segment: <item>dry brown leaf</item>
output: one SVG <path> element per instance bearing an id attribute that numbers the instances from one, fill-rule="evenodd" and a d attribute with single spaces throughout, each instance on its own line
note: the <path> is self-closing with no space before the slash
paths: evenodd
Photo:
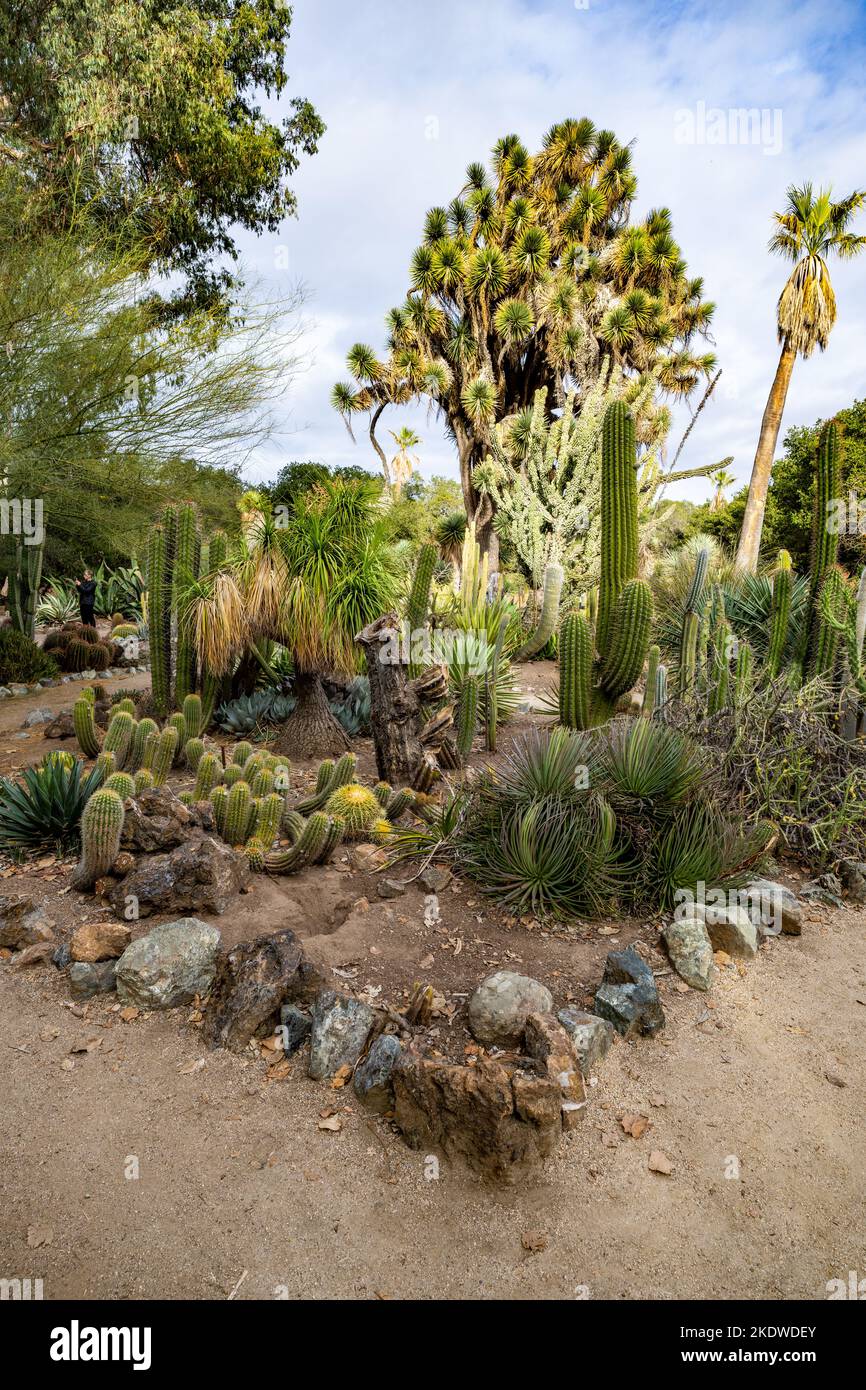
<path id="1" fill-rule="evenodd" d="M 627 1114 L 622 1117 L 620 1122 L 624 1132 L 633 1138 L 638 1139 L 643 1135 L 649 1126 L 649 1121 L 647 1117 L 639 1114 Z"/>
<path id="2" fill-rule="evenodd" d="M 121 1009 L 120 1014 L 121 1020 L 127 1023 L 132 1021 L 139 1016 L 140 1010 L 134 1006 L 127 1006 Z"/>
<path id="3" fill-rule="evenodd" d="M 177 1072 L 182 1075 L 191 1075 L 203 1069 L 206 1063 L 206 1058 L 199 1058 L 180 1065 Z"/>
<path id="4" fill-rule="evenodd" d="M 317 1128 L 321 1131 L 334 1132 L 340 1132 L 342 1129 L 342 1122 L 337 1115 L 332 1115 L 319 1120 Z"/>
<path id="5" fill-rule="evenodd" d="M 49 1245 L 53 1242 L 54 1233 L 52 1228 L 42 1225 L 29 1226 L 27 1232 L 27 1241 L 28 1247 L 34 1249 Z"/>
<path id="6" fill-rule="evenodd" d="M 352 1066 L 345 1064 L 340 1067 L 331 1080 L 331 1089 L 340 1089 L 346 1085 L 352 1074 Z"/>
<path id="7" fill-rule="evenodd" d="M 542 1251 L 547 1248 L 548 1242 L 548 1235 L 544 1232 L 530 1230 L 522 1233 L 521 1238 L 521 1243 L 522 1247 L 525 1251 L 534 1253 Z"/>

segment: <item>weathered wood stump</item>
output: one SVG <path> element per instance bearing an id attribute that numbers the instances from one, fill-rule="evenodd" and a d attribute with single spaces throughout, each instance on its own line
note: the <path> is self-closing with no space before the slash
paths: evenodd
<path id="1" fill-rule="evenodd" d="M 448 675 L 446 666 L 433 664 L 412 680 L 404 656 L 401 628 L 397 614 L 392 612 L 381 616 L 359 633 L 355 639 L 366 654 L 371 700 L 371 723 L 379 777 L 397 787 L 407 786 L 426 791 L 441 774 L 438 755 L 453 726 L 453 708 L 448 704 L 429 713 L 430 706 L 438 706 L 448 696 Z"/>

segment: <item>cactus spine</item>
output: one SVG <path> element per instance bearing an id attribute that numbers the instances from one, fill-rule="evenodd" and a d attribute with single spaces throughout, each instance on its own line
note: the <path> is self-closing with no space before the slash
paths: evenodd
<path id="1" fill-rule="evenodd" d="M 110 870 L 119 851 L 124 818 L 123 802 L 116 791 L 102 788 L 92 794 L 85 806 L 81 819 L 81 859 L 72 877 L 72 887 L 82 890 L 92 887 L 96 881 Z"/>

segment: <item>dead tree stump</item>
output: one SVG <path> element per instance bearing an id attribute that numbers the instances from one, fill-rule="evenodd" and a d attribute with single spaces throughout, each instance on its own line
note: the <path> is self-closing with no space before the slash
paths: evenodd
<path id="1" fill-rule="evenodd" d="M 359 633 L 354 640 L 365 652 L 370 685 L 371 707 L 370 717 L 379 777 L 396 787 L 409 786 L 425 792 L 441 774 L 438 755 L 453 726 L 453 708 L 448 704 L 429 712 L 431 706 L 440 706 L 448 693 L 447 667 L 440 665 L 429 666 L 415 679 L 409 679 L 407 663 L 403 659 L 402 634 L 398 617 L 394 612 L 381 616 Z"/>

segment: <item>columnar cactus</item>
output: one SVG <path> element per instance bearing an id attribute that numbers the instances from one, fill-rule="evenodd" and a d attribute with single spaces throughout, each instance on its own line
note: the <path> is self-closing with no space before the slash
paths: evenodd
<path id="1" fill-rule="evenodd" d="M 92 887 L 96 880 L 108 873 L 118 855 L 124 819 L 124 810 L 122 800 L 116 791 L 102 788 L 92 794 L 85 806 L 81 819 L 81 859 L 72 877 L 72 887 L 82 891 Z"/>
<path id="2" fill-rule="evenodd" d="M 134 730 L 134 721 L 132 715 L 125 710 L 114 714 L 110 721 L 103 743 L 103 751 L 114 753 L 118 770 L 122 770 L 126 764 L 133 740 Z"/>
<path id="3" fill-rule="evenodd" d="M 269 795 L 274 791 L 275 781 L 274 774 L 266 768 L 260 768 L 254 772 L 250 782 L 252 791 L 255 797 L 264 797 Z"/>
<path id="4" fill-rule="evenodd" d="M 303 815 L 307 815 L 322 808 L 336 789 L 353 782 L 357 761 L 355 754 L 346 753 L 335 763 L 328 759 L 323 761 L 318 770 L 316 786 L 314 793 L 300 801 L 295 809 Z"/>
<path id="5" fill-rule="evenodd" d="M 323 862 L 339 842 L 343 828 L 341 819 L 337 817 L 330 819 L 324 812 L 316 812 L 310 816 L 296 842 L 290 849 L 266 854 L 265 867 L 267 871 L 278 874 L 295 872 L 309 864 Z"/>
<path id="6" fill-rule="evenodd" d="M 153 772 L 145 768 L 141 768 L 134 774 L 135 793 L 138 794 L 154 785 Z"/>
<path id="7" fill-rule="evenodd" d="M 101 748 L 101 736 L 95 723 L 93 702 L 86 694 L 82 694 L 75 702 L 73 709 L 73 724 L 75 733 L 83 753 L 89 758 L 97 758 Z"/>
<path id="8" fill-rule="evenodd" d="M 185 726 L 185 741 L 200 737 L 204 730 L 202 701 L 200 695 L 190 692 L 183 701 L 183 715 Z"/>
<path id="9" fill-rule="evenodd" d="M 142 766 L 147 740 L 151 734 L 158 734 L 158 726 L 154 720 L 146 717 L 140 720 L 135 727 L 131 752 L 129 758 L 130 768 L 137 769 Z"/>
<path id="10" fill-rule="evenodd" d="M 193 772 L 196 772 L 200 761 L 205 751 L 205 747 L 202 739 L 195 737 L 189 738 L 184 748 L 184 758 L 187 764 Z"/>
<path id="11" fill-rule="evenodd" d="M 258 802 L 254 832 L 254 836 L 260 840 L 267 849 L 271 848 L 279 831 L 283 807 L 283 798 L 277 793 L 271 793 L 260 798 Z"/>
<path id="12" fill-rule="evenodd" d="M 216 784 L 222 770 L 217 756 L 212 753 L 205 753 L 199 760 L 196 772 L 196 782 L 193 795 L 194 802 L 207 800 Z"/>
<path id="13" fill-rule="evenodd" d="M 158 525 L 153 528 L 150 537 L 148 561 L 149 639 L 151 667 L 151 683 L 154 706 L 160 714 L 168 712 L 170 697 L 171 655 L 171 597 L 166 591 L 168 581 L 167 552 L 167 540 L 164 526 Z"/>
<path id="14" fill-rule="evenodd" d="M 709 551 L 705 547 L 697 553 L 694 571 L 685 602 L 681 628 L 679 666 L 679 692 L 682 697 L 694 689 L 699 663 L 699 645 L 701 657 L 700 663 L 702 674 L 706 667 L 706 646 L 708 634 L 707 624 L 702 624 L 706 582 L 709 564 Z"/>
<path id="15" fill-rule="evenodd" d="M 160 732 L 154 724 L 154 728 L 148 732 L 145 739 L 141 757 L 140 767 L 144 770 L 153 771 L 160 739 Z"/>
<path id="16" fill-rule="evenodd" d="M 826 664 L 829 648 L 834 645 L 829 641 L 829 630 L 825 622 L 822 636 L 822 612 L 826 606 L 823 595 L 825 581 L 838 562 L 839 528 L 836 522 L 836 506 L 842 497 L 842 480 L 838 428 L 832 419 L 822 427 L 817 446 L 810 556 L 810 582 L 808 608 L 802 630 L 798 655 L 800 669 L 804 675 L 826 674 L 830 668 Z M 831 581 L 828 592 L 832 596 L 837 581 Z"/>
<path id="17" fill-rule="evenodd" d="M 158 737 L 152 767 L 155 786 L 161 786 L 165 784 L 174 761 L 178 743 L 178 730 L 170 725 L 166 725 Z"/>
<path id="18" fill-rule="evenodd" d="M 431 584 L 439 552 L 436 545 L 431 542 L 422 546 L 416 561 L 415 571 L 406 609 L 410 633 L 414 633 L 426 625 L 429 612 Z"/>
<path id="19" fill-rule="evenodd" d="M 236 763 L 230 763 L 223 771 L 222 779 L 227 786 L 231 787 L 238 782 L 246 780 L 244 776 L 244 768 Z"/>
<path id="20" fill-rule="evenodd" d="M 652 644 L 648 650 L 646 680 L 642 711 L 643 715 L 648 718 L 652 717 L 655 709 L 657 689 L 656 680 L 660 662 L 660 647 L 656 644 Z"/>
<path id="21" fill-rule="evenodd" d="M 669 717 L 669 712 L 667 708 L 668 694 L 667 667 L 661 663 L 656 670 L 654 708 L 653 717 L 665 723 Z"/>
<path id="22" fill-rule="evenodd" d="M 570 727 L 585 728 L 610 718 L 619 699 L 630 691 L 642 672 L 648 648 L 652 623 L 652 597 L 647 583 L 637 579 L 638 537 L 638 511 L 634 423 L 623 402 L 613 402 L 605 412 L 602 445 L 601 522 L 601 576 L 595 632 L 595 662 L 590 626 L 584 614 L 572 614 L 563 626 L 560 691 L 560 719 Z"/>
<path id="23" fill-rule="evenodd" d="M 229 790 L 225 784 L 220 784 L 213 789 L 210 798 L 216 826 L 221 835 L 224 833 L 225 828 Z"/>
<path id="24" fill-rule="evenodd" d="M 105 789 L 115 791 L 124 800 L 134 795 L 136 790 L 135 780 L 131 775 L 125 772 L 119 771 L 112 774 L 104 783 Z"/>
<path id="25" fill-rule="evenodd" d="M 175 601 L 178 587 L 188 584 L 197 578 L 200 555 L 200 542 L 196 507 L 190 502 L 184 502 L 177 508 L 177 547 L 175 567 Z M 196 660 L 195 647 L 183 621 L 179 620 L 177 624 L 177 642 L 175 692 L 175 703 L 185 706 L 186 697 L 196 689 Z M 188 731 L 187 737 L 194 736 Z"/>
<path id="26" fill-rule="evenodd" d="M 533 632 L 516 654 L 515 661 L 527 661 L 544 648 L 552 636 L 557 626 L 561 594 L 564 580 L 564 572 L 562 566 L 554 561 L 546 566 L 544 574 L 542 606 L 537 623 Z"/>
<path id="27" fill-rule="evenodd" d="M 109 751 L 102 751 L 98 756 L 96 760 L 96 770 L 100 772 L 103 785 L 113 773 L 118 770 L 114 753 Z"/>
<path id="28" fill-rule="evenodd" d="M 247 824 L 250 811 L 251 795 L 249 785 L 243 781 L 238 781 L 231 788 L 228 795 L 225 819 L 225 826 L 222 832 L 224 838 L 229 845 L 236 846 L 244 843 L 247 837 Z"/>
<path id="29" fill-rule="evenodd" d="M 463 683 L 460 697 L 456 730 L 456 745 L 461 761 L 465 762 L 470 754 L 474 737 L 478 712 L 479 692 L 479 679 L 471 675 Z"/>
<path id="30" fill-rule="evenodd" d="M 124 697 L 113 704 L 111 708 L 111 715 L 121 712 L 126 712 L 133 716 L 135 715 L 136 709 L 134 701 L 129 697 Z"/>
<path id="31" fill-rule="evenodd" d="M 772 597 L 768 649 L 766 667 L 768 676 L 771 680 L 776 678 L 781 671 L 787 644 L 790 616 L 793 574 L 791 556 L 786 550 L 780 550 L 777 565 L 772 584 Z"/>

